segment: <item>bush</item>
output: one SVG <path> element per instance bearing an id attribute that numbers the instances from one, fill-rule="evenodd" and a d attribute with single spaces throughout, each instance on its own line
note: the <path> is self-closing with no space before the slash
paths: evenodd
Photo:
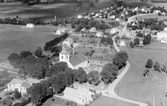
<path id="1" fill-rule="evenodd" d="M 14 97 L 17 99 L 21 98 L 21 93 L 16 89 L 14 93 Z"/>

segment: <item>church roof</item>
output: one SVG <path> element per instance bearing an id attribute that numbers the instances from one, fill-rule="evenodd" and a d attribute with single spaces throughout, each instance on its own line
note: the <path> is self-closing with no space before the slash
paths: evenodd
<path id="1" fill-rule="evenodd" d="M 31 87 L 30 83 L 24 82 L 23 81 L 22 86 L 26 88 L 30 88 Z"/>
<path id="2" fill-rule="evenodd" d="M 86 97 L 84 96 L 88 96 L 87 95 L 89 91 L 89 89 L 81 87 L 78 87 L 76 94 Z"/>
<path id="3" fill-rule="evenodd" d="M 84 55 L 80 53 L 79 53 L 75 55 L 72 55 L 70 59 L 70 63 L 74 66 L 75 66 L 89 59 Z"/>

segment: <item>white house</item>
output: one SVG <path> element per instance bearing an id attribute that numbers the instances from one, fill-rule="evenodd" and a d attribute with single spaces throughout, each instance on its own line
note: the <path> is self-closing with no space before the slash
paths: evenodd
<path id="1" fill-rule="evenodd" d="M 112 28 L 109 33 L 112 34 L 114 34 L 120 31 L 119 30 L 118 28 Z"/>
<path id="2" fill-rule="evenodd" d="M 66 87 L 66 89 L 64 91 L 64 97 L 76 102 L 80 104 L 89 104 L 92 100 L 93 102 L 92 94 L 90 90 L 85 88 L 79 87 L 76 89 L 68 87 Z"/>
<path id="3" fill-rule="evenodd" d="M 14 78 L 7 84 L 7 91 L 14 91 L 16 89 L 22 94 L 26 94 L 27 93 L 27 89 L 30 88 L 33 83 L 39 83 L 40 81 L 40 80 L 29 78 L 25 80 Z"/>
<path id="4" fill-rule="evenodd" d="M 73 50 L 73 54 L 72 55 L 67 51 L 65 47 L 63 47 L 61 52 L 59 54 L 59 62 L 65 62 L 69 65 L 67 66 L 73 69 L 79 69 L 81 67 L 86 67 L 88 64 L 88 58 L 84 55 L 80 53 L 76 54 L 74 54 L 74 48 Z"/>
<path id="5" fill-rule="evenodd" d="M 104 33 L 102 31 L 98 31 L 95 36 L 98 37 L 103 37 Z"/>
<path id="6" fill-rule="evenodd" d="M 153 14 L 157 14 L 162 12 L 159 10 L 155 10 L 154 9 Z"/>
<path id="7" fill-rule="evenodd" d="M 157 40 L 160 40 L 164 38 L 167 38 L 167 32 L 163 31 L 165 32 L 158 32 L 157 35 Z"/>
<path id="8" fill-rule="evenodd" d="M 25 28 L 34 28 L 35 27 L 34 24 L 30 23 L 28 23 Z"/>
<path id="9" fill-rule="evenodd" d="M 96 32 L 96 28 L 94 27 L 92 27 L 89 31 L 89 32 L 94 33 Z"/>
<path id="10" fill-rule="evenodd" d="M 119 44 L 121 46 L 126 46 L 125 42 L 122 40 L 121 40 Z"/>
<path id="11" fill-rule="evenodd" d="M 63 41 L 63 46 L 71 47 L 71 46 L 73 43 L 74 42 L 72 38 L 68 38 Z"/>

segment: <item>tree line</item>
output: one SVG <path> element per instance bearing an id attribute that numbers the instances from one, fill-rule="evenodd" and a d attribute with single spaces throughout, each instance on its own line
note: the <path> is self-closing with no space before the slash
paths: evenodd
<path id="1" fill-rule="evenodd" d="M 71 26 L 72 28 L 76 28 L 76 31 L 80 31 L 84 28 L 87 29 L 91 29 L 89 28 L 95 27 L 97 29 L 104 30 L 110 28 L 110 26 L 103 21 L 99 21 L 92 18 L 93 19 L 82 18 L 78 19 L 74 18 L 71 20 Z"/>
<path id="2" fill-rule="evenodd" d="M 145 66 L 146 70 L 144 71 L 143 76 L 148 76 L 148 73 L 151 71 L 149 70 L 153 68 L 154 71 L 158 71 L 160 74 L 160 72 L 164 72 L 167 73 L 167 69 L 165 64 L 163 65 L 162 65 L 158 62 L 153 63 L 153 60 L 152 59 L 148 59 Z"/>
<path id="3" fill-rule="evenodd" d="M 44 51 L 49 51 L 55 47 L 53 46 L 57 46 L 56 45 L 64 40 L 69 36 L 68 33 L 65 33 L 65 34 L 59 37 L 57 37 L 54 39 L 45 43 L 44 47 Z"/>
<path id="4" fill-rule="evenodd" d="M 152 35 L 148 34 L 145 36 L 140 32 L 138 32 L 136 36 L 139 37 L 144 37 L 144 39 L 142 40 L 143 44 L 142 42 L 143 45 L 147 45 L 151 43 L 151 36 Z M 130 47 L 133 48 L 137 45 L 139 45 L 140 43 L 140 39 L 139 38 L 135 38 L 134 40 L 130 42 Z"/>
<path id="5" fill-rule="evenodd" d="M 134 26 L 133 27 L 132 23 L 128 24 L 127 27 L 132 29 L 133 30 L 137 30 L 138 29 L 142 30 L 144 28 L 148 28 L 152 30 L 157 30 L 161 31 L 165 29 L 163 28 L 167 25 L 165 25 L 163 20 L 159 21 L 158 20 L 157 18 L 147 18 L 149 19 L 144 19 L 144 21 L 140 20 L 138 20 L 138 25 Z"/>

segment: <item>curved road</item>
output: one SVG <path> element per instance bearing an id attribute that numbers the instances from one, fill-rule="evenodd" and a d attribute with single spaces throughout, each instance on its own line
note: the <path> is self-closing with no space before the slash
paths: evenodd
<path id="1" fill-rule="evenodd" d="M 106 96 L 120 100 L 134 104 L 136 104 L 140 106 L 148 106 L 148 104 L 136 101 L 124 98 L 117 95 L 114 91 L 114 90 L 116 86 L 123 77 L 128 71 L 130 67 L 130 64 L 127 60 L 127 63 L 123 71 L 118 75 L 117 79 L 116 79 L 111 83 L 113 84 L 110 84 L 108 88 L 107 89 L 107 90 L 106 89 L 104 93 L 103 91 L 103 95 Z M 113 44 L 116 51 L 119 52 L 120 50 L 116 44 L 115 40 L 116 36 L 115 36 L 111 39 L 113 39 Z M 109 92 L 107 94 L 106 90 L 107 91 Z"/>
<path id="2" fill-rule="evenodd" d="M 148 106 L 148 104 L 141 102 L 140 102 L 133 100 L 128 99 L 118 96 L 114 91 L 114 90 L 116 86 L 123 77 L 128 71 L 130 67 L 130 64 L 127 60 L 127 63 L 123 71 L 118 75 L 117 79 L 116 79 L 112 82 L 106 90 L 102 91 L 102 93 L 105 97 L 106 96 L 120 100 L 134 104 L 136 104 L 140 106 Z M 122 31 L 122 34 L 130 34 L 127 30 L 127 24 L 131 22 L 133 18 L 140 16 L 147 15 L 152 15 L 150 14 L 138 14 L 140 15 L 136 15 L 129 18 Z M 114 47 L 116 51 L 117 52 L 121 51 L 120 50 L 117 45 L 115 41 L 116 36 L 115 36 L 112 38 Z"/>
<path id="3" fill-rule="evenodd" d="M 122 35 L 126 34 L 124 35 L 129 36 L 130 36 L 129 30 L 128 32 L 127 29 L 128 22 L 129 24 L 132 20 L 133 19 L 140 16 L 150 15 L 154 15 L 152 14 L 137 14 L 139 15 L 135 15 L 131 17 L 130 16 L 124 27 L 122 30 L 121 36 Z"/>

